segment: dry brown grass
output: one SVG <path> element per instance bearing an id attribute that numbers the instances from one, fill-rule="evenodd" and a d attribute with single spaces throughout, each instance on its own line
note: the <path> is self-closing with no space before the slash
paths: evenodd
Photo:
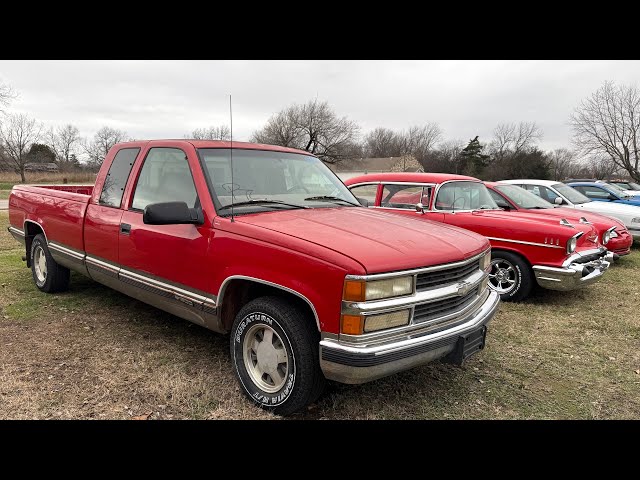
<path id="1" fill-rule="evenodd" d="M 0 215 L 0 418 L 130 418 L 151 412 L 151 418 L 249 418 L 268 419 L 277 418 L 252 406 L 242 395 L 231 372 L 227 339 L 108 289 L 75 274 L 70 292 L 49 296 L 36 290 L 14 241 L 6 234 L 6 211 Z M 573 293 L 541 291 L 526 303 L 504 305 L 490 326 L 487 348 L 461 368 L 435 363 L 361 386 L 330 385 L 324 396 L 305 413 L 294 418 L 415 419 L 446 418 L 552 418 L 640 418 L 640 319 L 636 311 L 640 294 L 640 251 L 620 260 L 599 284 Z"/>
<path id="2" fill-rule="evenodd" d="M 33 183 L 63 183 L 63 179 L 66 178 L 68 183 L 94 183 L 96 177 L 96 173 L 84 172 L 67 173 L 57 172 L 26 172 L 26 183 L 32 184 Z M 0 190 L 6 190 L 11 188 L 15 184 L 22 183 L 19 175 L 12 172 L 0 172 Z"/>

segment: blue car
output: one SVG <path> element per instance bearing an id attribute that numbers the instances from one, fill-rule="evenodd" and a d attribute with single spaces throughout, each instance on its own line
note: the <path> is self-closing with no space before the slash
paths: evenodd
<path id="1" fill-rule="evenodd" d="M 624 190 L 617 186 L 608 183 L 598 182 L 572 182 L 567 184 L 593 201 L 603 201 L 631 205 L 636 206 L 640 206 L 640 197 L 628 195 Z"/>

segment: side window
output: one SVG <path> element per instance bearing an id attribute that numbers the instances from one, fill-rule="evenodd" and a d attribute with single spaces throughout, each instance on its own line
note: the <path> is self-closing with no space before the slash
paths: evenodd
<path id="1" fill-rule="evenodd" d="M 609 193 L 603 189 L 589 186 L 585 186 L 581 192 L 585 194 L 587 197 L 597 199 L 609 199 Z"/>
<path id="2" fill-rule="evenodd" d="M 421 203 L 426 207 L 429 203 L 431 187 L 412 186 L 402 185 L 395 185 L 392 184 L 384 186 L 380 206 L 390 208 L 415 209 L 416 204 Z"/>
<path id="3" fill-rule="evenodd" d="M 364 200 L 367 202 L 367 206 L 374 206 L 375 204 L 376 197 L 378 186 L 377 184 L 373 185 L 362 185 L 351 188 L 351 192 L 360 200 Z"/>
<path id="4" fill-rule="evenodd" d="M 512 208 L 511 204 L 499 194 L 493 190 L 489 189 L 488 190 L 490 195 L 498 206 L 502 208 L 508 209 Z"/>
<path id="5" fill-rule="evenodd" d="M 546 187 L 542 186 L 540 186 L 541 198 L 553 204 L 556 197 L 557 199 L 558 195 L 550 189 Z"/>
<path id="6" fill-rule="evenodd" d="M 177 201 L 185 201 L 189 207 L 195 207 L 197 195 L 193 179 L 185 153 L 181 149 L 171 148 L 152 148 L 147 155 L 140 173 L 135 190 L 132 205 L 132 209 L 143 210 L 148 204 L 155 203 Z"/>
<path id="7" fill-rule="evenodd" d="M 127 181 L 134 162 L 141 148 L 125 148 L 118 151 L 114 158 L 107 174 L 99 200 L 99 204 L 102 205 L 116 208 L 120 208 L 122 198 Z"/>

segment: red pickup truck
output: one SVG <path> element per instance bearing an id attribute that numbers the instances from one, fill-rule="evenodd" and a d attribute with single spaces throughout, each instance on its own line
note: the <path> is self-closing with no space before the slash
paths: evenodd
<path id="1" fill-rule="evenodd" d="M 346 183 L 357 198 L 371 207 L 401 215 L 462 227 L 489 237 L 492 247 L 492 265 L 489 282 L 490 287 L 500 294 L 502 299 L 518 301 L 527 297 L 536 283 L 542 287 L 557 290 L 572 290 L 598 281 L 613 260 L 613 254 L 602 245 L 596 229 L 590 224 L 520 211 L 507 212 L 498 207 L 484 184 L 476 178 L 458 175 L 434 173 L 407 173 L 370 174 L 348 179 Z M 603 241 L 607 242 L 609 237 L 605 236 Z"/>
<path id="2" fill-rule="evenodd" d="M 245 394 L 259 405 L 281 414 L 294 413 L 320 396 L 325 379 L 358 384 L 440 358 L 458 364 L 484 346 L 487 322 L 494 316 L 500 298 L 487 287 L 491 250 L 486 238 L 464 229 L 399 217 L 363 208 L 349 190 L 319 159 L 303 151 L 265 145 L 209 141 L 159 140 L 117 144 L 108 154 L 93 186 L 15 186 L 9 198 L 10 233 L 25 244 L 27 264 L 40 291 L 55 292 L 68 288 L 71 269 L 115 289 L 212 330 L 230 334 L 230 351 L 235 373 Z"/>

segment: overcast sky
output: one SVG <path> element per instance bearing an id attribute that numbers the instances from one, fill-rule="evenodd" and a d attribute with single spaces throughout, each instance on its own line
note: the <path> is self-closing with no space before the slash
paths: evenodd
<path id="1" fill-rule="evenodd" d="M 541 146 L 546 149 L 568 146 L 570 139 L 568 117 L 574 107 L 607 80 L 630 84 L 640 81 L 640 61 L 0 61 L 0 81 L 12 85 L 21 96 L 11 105 L 11 111 L 25 112 L 48 125 L 76 124 L 84 136 L 90 136 L 103 125 L 125 130 L 132 138 L 180 138 L 195 128 L 228 123 L 228 93 L 233 95 L 234 139 L 245 140 L 275 112 L 294 102 L 302 103 L 315 97 L 328 101 L 339 115 L 345 115 L 360 123 L 363 133 L 378 126 L 401 129 L 417 123 L 436 122 L 441 126 L 447 139 L 469 139 L 479 134 L 481 142 L 488 142 L 496 125 L 503 122 L 536 121 L 545 134 Z"/>

